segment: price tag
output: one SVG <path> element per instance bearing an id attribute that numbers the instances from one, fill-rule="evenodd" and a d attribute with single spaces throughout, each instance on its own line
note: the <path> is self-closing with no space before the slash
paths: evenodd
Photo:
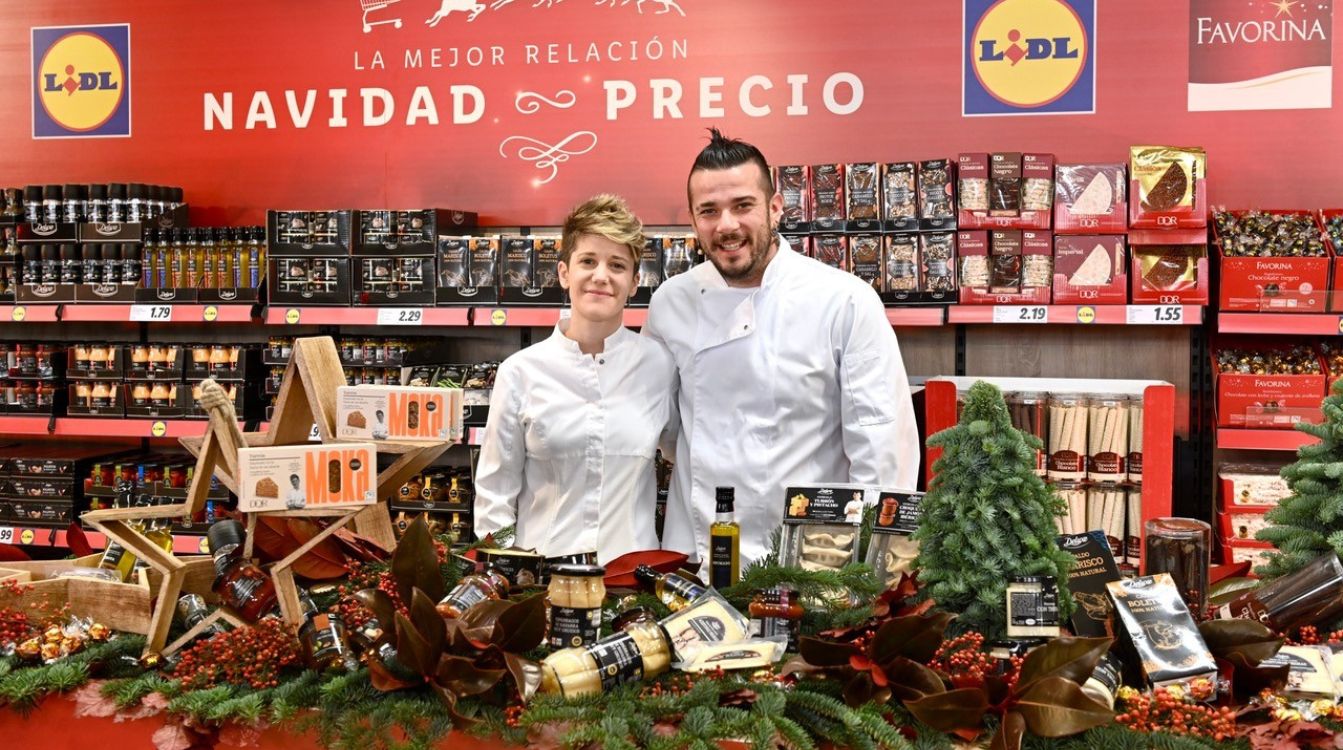
<path id="1" fill-rule="evenodd" d="M 1182 305 L 1129 305 L 1126 314 L 1127 323 L 1131 325 L 1180 325 L 1184 324 L 1183 309 Z"/>
<path id="2" fill-rule="evenodd" d="M 308 438 L 310 442 L 320 442 L 321 440 L 317 425 L 314 423 L 311 428 Z"/>
<path id="3" fill-rule="evenodd" d="M 1034 306 L 1006 306 L 1000 305 L 993 308 L 993 322 L 997 324 L 1015 323 L 1024 324 L 1044 324 L 1049 322 L 1049 311 L 1047 306 L 1040 305 Z"/>
<path id="4" fill-rule="evenodd" d="M 422 324 L 424 311 L 420 308 L 378 308 L 377 325 L 417 326 Z"/>
<path id="5" fill-rule="evenodd" d="M 13 544 L 15 539 L 15 529 L 12 527 L 5 526 L 0 528 L 0 543 L 9 544 Z"/>
<path id="6" fill-rule="evenodd" d="M 130 322 L 168 322 L 172 320 L 173 310 L 173 305 L 147 305 L 137 304 L 130 307 Z"/>

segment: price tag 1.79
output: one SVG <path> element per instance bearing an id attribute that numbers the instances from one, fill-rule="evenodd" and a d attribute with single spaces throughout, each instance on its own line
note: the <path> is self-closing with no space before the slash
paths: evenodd
<path id="1" fill-rule="evenodd" d="M 423 324 L 423 310 L 419 308 L 378 308 L 377 325 L 388 325 L 417 326 Z"/>
<path id="2" fill-rule="evenodd" d="M 13 544 L 15 537 L 15 529 L 12 527 L 5 526 L 0 528 L 0 543 L 9 544 Z"/>
<path id="3" fill-rule="evenodd" d="M 172 320 L 173 310 L 173 305 L 147 305 L 137 304 L 130 307 L 130 322 L 168 322 Z"/>
<path id="4" fill-rule="evenodd" d="M 1182 305 L 1130 305 L 1127 309 L 1126 319 L 1129 325 L 1180 325 L 1184 324 L 1183 309 Z"/>
<path id="5" fill-rule="evenodd" d="M 1049 322 L 1049 310 L 1047 306 L 1040 305 L 1034 306 L 1010 306 L 998 305 L 993 308 L 993 323 L 998 324 L 1045 324 Z"/>

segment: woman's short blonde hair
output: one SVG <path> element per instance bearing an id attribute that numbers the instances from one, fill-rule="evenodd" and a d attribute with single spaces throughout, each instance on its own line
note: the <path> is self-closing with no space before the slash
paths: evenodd
<path id="1" fill-rule="evenodd" d="M 611 194 L 602 194 L 593 197 L 575 207 L 564 221 L 562 232 L 560 260 L 567 265 L 580 237 L 584 235 L 595 235 L 626 246 L 630 251 L 633 262 L 637 265 L 644 249 L 645 241 L 641 223 L 622 198 Z"/>

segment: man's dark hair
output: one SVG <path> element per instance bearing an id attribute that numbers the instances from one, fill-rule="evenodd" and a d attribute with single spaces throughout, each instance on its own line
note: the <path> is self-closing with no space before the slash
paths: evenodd
<path id="1" fill-rule="evenodd" d="M 703 148 L 694 161 L 690 174 L 702 170 L 725 170 L 748 163 L 757 164 L 762 176 L 762 187 L 767 198 L 773 196 L 774 190 L 770 168 L 761 151 L 753 145 L 739 139 L 727 138 L 716 128 L 709 128 L 710 142 Z"/>

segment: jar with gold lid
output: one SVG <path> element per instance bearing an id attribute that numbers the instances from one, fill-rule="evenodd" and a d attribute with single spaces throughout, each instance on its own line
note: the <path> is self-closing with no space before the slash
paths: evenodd
<path id="1" fill-rule="evenodd" d="M 171 393 L 168 383 L 160 381 L 153 383 L 150 393 L 150 402 L 151 406 L 161 408 L 169 406 Z"/>
<path id="2" fill-rule="evenodd" d="M 144 407 L 150 405 L 151 389 L 148 383 L 144 382 L 136 382 L 133 387 L 131 395 L 132 401 L 132 405 L 138 407 Z"/>
<path id="3" fill-rule="evenodd" d="M 562 564 L 549 567 L 549 583 L 547 592 L 550 608 L 550 627 L 548 640 L 551 648 L 560 648 L 585 646 L 596 641 L 600 631 L 602 607 L 606 592 L 603 577 L 605 568 L 595 565 Z"/>
<path id="4" fill-rule="evenodd" d="M 666 635 L 656 622 L 636 621 L 623 630 L 584 648 L 566 648 L 552 654 L 543 661 L 541 667 L 542 676 L 541 691 L 548 693 L 556 693 L 568 698 L 600 694 L 622 684 L 655 677 L 668 670 L 670 663 L 670 648 Z"/>
<path id="5" fill-rule="evenodd" d="M 510 586 L 508 579 L 499 571 L 490 566 L 484 572 L 465 576 L 435 607 L 443 618 L 458 618 L 474 606 L 491 599 L 500 599 L 506 597 Z"/>

